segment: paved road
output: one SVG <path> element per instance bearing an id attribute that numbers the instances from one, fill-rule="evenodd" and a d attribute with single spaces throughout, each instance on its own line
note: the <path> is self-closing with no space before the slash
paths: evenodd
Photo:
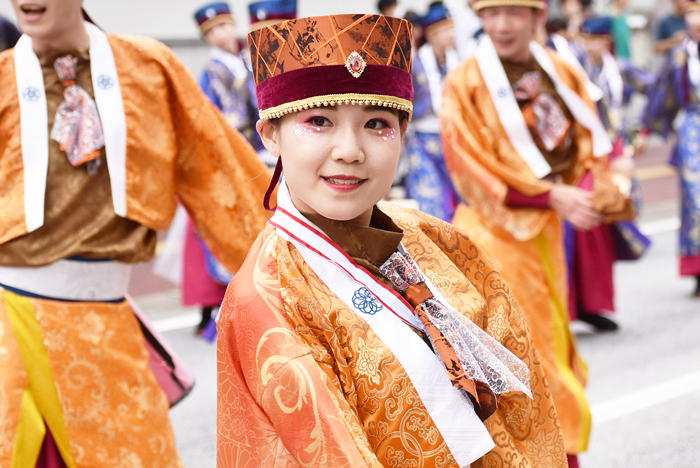
<path id="1" fill-rule="evenodd" d="M 594 423 L 589 452 L 581 457 L 583 468 L 659 468 L 700 468 L 700 342 L 700 302 L 690 298 L 693 281 L 679 278 L 676 273 L 676 233 L 666 232 L 653 236 L 654 245 L 646 257 L 637 262 L 619 264 L 616 268 L 618 317 L 622 330 L 614 334 L 593 334 L 584 323 L 574 324 L 580 350 L 589 364 L 590 378 L 587 392 L 594 411 Z M 216 372 L 216 351 L 214 346 L 194 337 L 190 327 L 165 332 L 166 337 L 197 374 L 198 381 L 193 393 L 171 412 L 180 451 L 187 468 L 215 467 Z M 153 298 L 145 297 L 142 305 L 152 313 L 164 305 Z M 157 321 L 167 327 L 177 327 L 179 323 Z M 185 315 L 184 323 L 193 318 Z"/>

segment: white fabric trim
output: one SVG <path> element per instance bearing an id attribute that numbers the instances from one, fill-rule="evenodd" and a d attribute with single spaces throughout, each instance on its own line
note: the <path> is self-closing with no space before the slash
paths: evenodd
<path id="1" fill-rule="evenodd" d="M 432 46 L 426 42 L 418 51 L 418 55 L 425 72 L 428 82 L 430 92 L 432 109 L 437 117 L 439 115 L 442 101 L 443 89 L 443 84 L 444 80 L 440 72 L 439 66 Z M 459 57 L 456 51 L 452 49 L 446 49 L 446 67 L 448 73 L 457 68 L 460 62 Z"/>
<path id="2" fill-rule="evenodd" d="M 85 22 L 85 26 L 90 36 L 90 54 L 91 70 L 95 99 L 104 131 L 106 157 L 108 165 L 114 209 L 116 214 L 123 217 L 127 215 L 126 190 L 126 121 L 121 91 L 113 53 L 106 36 L 102 31 L 91 23 Z"/>
<path id="3" fill-rule="evenodd" d="M 557 53 L 566 61 L 582 74 L 586 80 L 586 87 L 590 97 L 594 102 L 598 102 L 603 98 L 604 94 L 601 88 L 594 84 L 578 59 L 571 49 L 569 41 L 561 35 L 554 33 L 550 37 Z"/>
<path id="4" fill-rule="evenodd" d="M 698 52 L 698 42 L 687 39 L 686 38 L 685 45 L 688 55 L 688 69 L 690 81 L 696 91 L 700 96 L 700 60 Z"/>
<path id="5" fill-rule="evenodd" d="M 319 229 L 300 214 L 293 205 L 283 180 L 278 193 L 278 209 L 269 223 L 276 227 L 278 235 L 295 245 L 302 255 L 305 261 L 346 305 L 361 317 L 393 352 L 407 373 L 451 452 L 460 466 L 465 468 L 491 450 L 495 445 L 484 425 L 478 418 L 468 397 L 452 385 L 441 361 L 403 321 L 408 321 L 419 329 L 423 329 L 412 308 L 388 288 L 383 286 L 367 272 L 359 267 L 350 259 Z M 371 312 L 361 310 L 362 303 L 356 304 L 357 293 L 364 289 L 377 309 Z M 425 278 L 432 291 L 436 289 Z"/>
<path id="6" fill-rule="evenodd" d="M 554 84 L 558 93 L 572 114 L 576 121 L 591 132 L 593 141 L 593 152 L 596 157 L 606 156 L 612 152 L 612 144 L 610 138 L 599 117 L 596 112 L 589 107 L 583 99 L 566 85 L 562 81 L 557 72 L 554 64 L 545 48 L 534 41 L 530 43 L 530 51 L 539 64 L 549 76 Z"/>
<path id="7" fill-rule="evenodd" d="M 48 121 L 46 95 L 41 65 L 32 47 L 32 41 L 29 36 L 23 35 L 15 48 L 15 58 L 16 76 L 20 108 L 22 152 L 25 194 L 24 206 L 27 231 L 31 232 L 42 226 L 44 222 L 46 179 L 48 170 L 49 146 Z M 85 26 L 90 38 L 90 62 L 95 98 L 105 137 L 106 157 L 109 171 L 114 210 L 117 215 L 126 217 L 126 122 L 121 92 L 112 50 L 105 34 L 95 26 L 86 22 Z"/>
<path id="8" fill-rule="evenodd" d="M 611 94 L 611 106 L 615 109 L 621 109 L 624 97 L 624 83 L 618 63 L 614 56 L 607 52 L 603 57 L 603 66 L 601 71 L 608 83 Z"/>
<path id="9" fill-rule="evenodd" d="M 21 145 L 24 179 L 24 207 L 27 232 L 31 232 L 42 226 L 44 222 L 44 211 L 46 184 L 49 158 L 48 143 L 49 136 L 48 131 L 47 101 L 41 65 L 32 47 L 32 39 L 28 36 L 22 35 L 16 45 L 14 50 L 17 90 L 19 99 L 20 117 Z"/>
<path id="10" fill-rule="evenodd" d="M 237 80 L 245 79 L 248 76 L 249 72 L 243 59 L 239 56 L 215 47 L 211 49 L 210 59 L 218 61 L 225 65 L 231 72 Z"/>
<path id="11" fill-rule="evenodd" d="M 16 267 L 0 266 L 0 284 L 41 296 L 63 300 L 82 301 L 109 301 L 122 299 L 126 295 L 133 266 L 127 264 L 111 261 L 91 261 L 61 260 L 49 265 L 38 267 Z"/>
<path id="12" fill-rule="evenodd" d="M 534 141 L 513 93 L 512 88 L 492 41 L 488 35 L 484 35 L 476 52 L 475 56 L 480 70 L 495 106 L 498 116 L 511 143 L 538 179 L 540 179 L 551 173 L 551 167 Z"/>

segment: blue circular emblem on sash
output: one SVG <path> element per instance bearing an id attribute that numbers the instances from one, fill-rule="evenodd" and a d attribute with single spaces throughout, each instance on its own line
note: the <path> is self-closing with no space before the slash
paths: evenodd
<path id="1" fill-rule="evenodd" d="M 114 86 L 114 82 L 112 78 L 108 75 L 103 74 L 99 76 L 97 81 L 98 85 L 101 89 L 106 90 L 111 88 Z"/>
<path id="2" fill-rule="evenodd" d="M 365 314 L 373 315 L 383 309 L 383 305 L 379 301 L 367 288 L 363 287 L 354 292 L 352 299 L 354 307 Z"/>
<path id="3" fill-rule="evenodd" d="M 23 99 L 30 102 L 34 102 L 38 100 L 40 97 L 39 91 L 37 88 L 33 87 L 27 87 L 22 91 L 22 95 Z"/>

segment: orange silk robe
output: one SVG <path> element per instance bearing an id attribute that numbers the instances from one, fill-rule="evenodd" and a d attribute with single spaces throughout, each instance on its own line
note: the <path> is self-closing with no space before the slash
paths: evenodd
<path id="1" fill-rule="evenodd" d="M 357 314 L 351 311 L 308 266 L 293 245 L 277 235 L 275 229 L 268 225 L 256 242 L 245 263 L 229 287 L 219 319 L 218 364 L 218 467 L 376 467 L 407 466 L 425 468 L 458 466 L 402 366 L 392 352 Z M 472 467 L 567 467 L 565 453 L 555 408 L 525 321 L 505 282 L 484 253 L 473 241 L 450 225 L 422 213 L 394 206 L 381 207 L 404 232 L 403 245 L 448 301 L 530 366 L 533 400 L 521 393 L 503 394 L 497 412 L 485 422 L 497 446 Z"/>
<path id="2" fill-rule="evenodd" d="M 476 61 L 474 57 L 447 76 L 441 113 L 442 135 L 447 166 L 459 195 L 467 202 L 459 205 L 453 221 L 456 227 L 465 231 L 487 252 L 512 289 L 527 321 L 546 374 L 560 419 L 567 452 L 573 454 L 586 450 L 591 426 L 591 415 L 583 390 L 587 376 L 586 366 L 576 352 L 575 340 L 568 328 L 567 273 L 563 246 L 562 221 L 554 210 L 511 208 L 505 205 L 505 197 L 509 186 L 531 197 L 549 191 L 552 183 L 537 178 L 514 148 L 503 127 L 486 84 Z M 564 183 L 575 184 L 588 169 L 594 174 L 598 191 L 602 193 L 610 187 L 610 175 L 606 157 L 594 158 L 591 133 L 576 121 L 574 128 L 575 163 L 569 173 L 563 175 Z M 581 96 L 593 110 L 594 106 L 585 90 L 585 82 L 574 69 L 555 54 L 549 52 L 562 81 Z M 602 211 L 620 200 L 600 196 L 593 205 Z"/>
<path id="3" fill-rule="evenodd" d="M 270 178 L 269 172 L 246 141 L 207 99 L 190 73 L 166 46 L 150 38 L 107 34 L 113 52 L 121 89 L 127 126 L 126 171 L 126 190 L 127 218 L 155 230 L 165 230 L 171 222 L 179 199 L 187 209 L 197 229 L 215 254 L 230 271 L 236 271 L 243 261 L 249 248 L 269 217 L 261 203 Z M 0 244 L 27 233 L 24 209 L 24 192 L 32 187 L 24 187 L 21 145 L 19 100 L 15 73 L 14 50 L 9 50 L 0 55 L 0 143 Z"/>

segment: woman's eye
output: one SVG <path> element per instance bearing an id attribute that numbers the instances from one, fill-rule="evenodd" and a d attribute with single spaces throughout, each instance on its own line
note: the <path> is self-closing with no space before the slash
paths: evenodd
<path id="1" fill-rule="evenodd" d="M 366 128 L 371 129 L 377 130 L 379 129 L 388 128 L 389 125 L 384 121 L 379 119 L 372 119 L 367 122 L 366 127 Z"/>
<path id="2" fill-rule="evenodd" d="M 327 125 L 329 122 L 327 118 L 320 116 L 315 116 L 311 118 L 310 118 L 308 122 L 312 125 L 314 126 L 321 127 Z"/>

